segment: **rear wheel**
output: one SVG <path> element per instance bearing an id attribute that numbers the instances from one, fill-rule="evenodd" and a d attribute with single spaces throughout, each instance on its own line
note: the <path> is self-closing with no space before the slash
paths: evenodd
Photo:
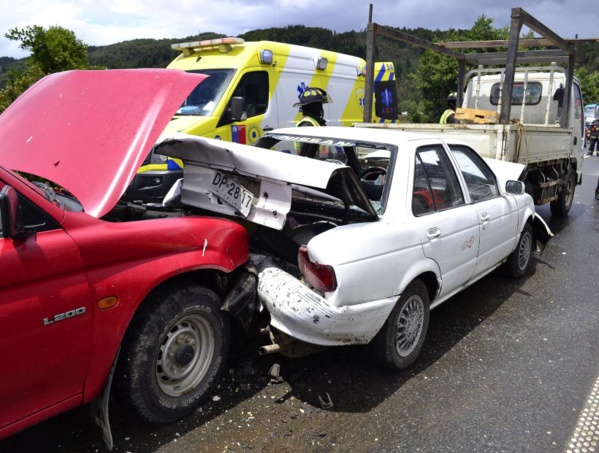
<path id="1" fill-rule="evenodd" d="M 198 285 L 184 285 L 180 287 L 168 287 L 156 293 L 144 305 L 134 319 L 124 340 L 115 376 L 115 382 L 121 398 L 129 408 L 151 423 L 167 423 L 175 421 L 192 412 L 209 397 L 225 367 L 229 344 L 229 329 L 228 320 L 220 309 L 220 299 L 213 291 Z"/>
<path id="2" fill-rule="evenodd" d="M 573 203 L 576 181 L 576 173 L 573 168 L 571 168 L 567 177 L 566 185 L 562 189 L 558 195 L 558 198 L 550 203 L 551 212 L 554 217 L 563 217 L 567 215 Z"/>
<path id="3" fill-rule="evenodd" d="M 511 254 L 508 259 L 506 266 L 510 276 L 514 278 L 520 278 L 524 276 L 528 270 L 531 262 L 534 239 L 530 223 L 527 223 L 522 231 L 515 250 Z"/>
<path id="4" fill-rule="evenodd" d="M 379 361 L 387 368 L 394 371 L 403 370 L 413 363 L 419 354 L 423 344 L 428 329 L 430 308 L 428 290 L 422 281 L 416 279 L 406 287 L 382 329 L 372 341 L 373 352 Z"/>

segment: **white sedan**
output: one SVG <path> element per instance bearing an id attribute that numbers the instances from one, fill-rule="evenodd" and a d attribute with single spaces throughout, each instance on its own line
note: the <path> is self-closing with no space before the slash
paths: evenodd
<path id="1" fill-rule="evenodd" d="M 371 343 L 375 355 L 390 369 L 400 370 L 412 363 L 421 350 L 428 327 L 429 311 L 503 264 L 512 277 L 523 277 L 529 268 L 533 249 L 543 246 L 552 234 L 535 212 L 533 201 L 519 180 L 523 165 L 484 159 L 466 144 L 439 136 L 376 129 L 329 127 L 280 129 L 266 134 L 253 147 L 182 135 L 164 139 L 157 152 L 184 159 L 185 170 L 181 193 L 182 204 L 242 219 L 252 236 L 253 264 L 259 271 L 257 295 L 261 306 L 268 311 L 272 344 L 262 348 L 262 353 L 278 352 L 296 357 L 322 347 Z"/>

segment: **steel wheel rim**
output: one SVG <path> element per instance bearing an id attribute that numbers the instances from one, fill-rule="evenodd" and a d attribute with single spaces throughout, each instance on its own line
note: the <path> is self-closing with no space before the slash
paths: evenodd
<path id="1" fill-rule="evenodd" d="M 423 330 L 424 324 L 424 301 L 418 296 L 414 294 L 402 308 L 397 321 L 396 328 L 396 339 L 395 346 L 397 354 L 401 357 L 405 357 L 412 353 L 417 346 Z"/>
<path id="2" fill-rule="evenodd" d="M 520 270 L 524 270 L 528 264 L 530 258 L 532 247 L 532 239 L 530 234 L 524 233 L 524 235 L 521 240 L 518 252 L 518 265 Z"/>
<path id="3" fill-rule="evenodd" d="M 214 333 L 208 321 L 203 316 L 195 314 L 184 317 L 171 327 L 160 347 L 156 363 L 156 379 L 161 390 L 166 394 L 172 397 L 179 397 L 188 393 L 196 387 L 207 374 L 215 351 L 215 344 Z"/>

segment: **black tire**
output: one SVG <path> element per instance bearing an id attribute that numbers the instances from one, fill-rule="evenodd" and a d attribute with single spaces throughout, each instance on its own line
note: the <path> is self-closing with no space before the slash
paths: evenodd
<path id="1" fill-rule="evenodd" d="M 573 203 L 574 195 L 576 184 L 576 173 L 574 169 L 570 169 L 567 179 L 566 185 L 560 192 L 557 199 L 551 202 L 550 205 L 551 212 L 554 217 L 565 217 L 568 213 Z"/>
<path id="2" fill-rule="evenodd" d="M 429 323 L 430 306 L 428 290 L 421 280 L 416 279 L 407 286 L 383 327 L 371 342 L 373 353 L 379 362 L 385 367 L 393 371 L 403 370 L 413 363 L 422 349 Z"/>
<path id="3" fill-rule="evenodd" d="M 521 234 L 515 249 L 510 255 L 506 263 L 506 269 L 509 275 L 513 278 L 521 278 L 527 273 L 531 263 L 534 240 L 531 224 L 527 222 Z"/>
<path id="4" fill-rule="evenodd" d="M 115 384 L 121 400 L 127 408 L 138 414 L 148 422 L 158 424 L 174 422 L 197 409 L 210 395 L 225 367 L 229 348 L 230 334 L 228 319 L 220 309 L 221 301 L 214 292 L 200 285 L 181 283 L 177 286 L 166 287 L 152 295 L 144 304 L 136 315 L 124 339 L 115 376 Z"/>

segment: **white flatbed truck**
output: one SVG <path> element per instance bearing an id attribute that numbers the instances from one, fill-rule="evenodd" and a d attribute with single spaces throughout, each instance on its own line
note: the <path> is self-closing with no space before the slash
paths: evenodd
<path id="1" fill-rule="evenodd" d="M 574 46 L 574 40 L 564 40 L 520 8 L 512 8 L 509 41 L 448 42 L 443 45 L 435 44 L 371 22 L 367 26 L 367 65 L 371 64 L 376 34 L 381 34 L 457 58 L 460 67 L 457 93 L 458 117 L 464 118 L 459 124 L 415 124 L 403 123 L 381 124 L 371 123 L 370 102 L 365 102 L 364 122 L 353 125 L 359 127 L 381 127 L 454 137 L 467 142 L 483 156 L 527 165 L 521 177 L 537 205 L 550 203 L 552 215 L 559 217 L 567 215 L 572 205 L 576 185 L 581 184 L 584 149 L 584 125 L 583 104 L 580 83 L 574 76 L 574 63 L 579 55 Z M 508 52 L 463 53 L 453 49 L 506 47 Z M 544 37 L 536 39 L 519 39 L 523 24 Z M 521 47 L 541 47 L 545 50 L 520 51 Z M 467 64 L 475 68 L 466 73 Z M 373 95 L 367 89 L 366 100 Z M 564 67 L 556 63 L 567 63 Z"/>

